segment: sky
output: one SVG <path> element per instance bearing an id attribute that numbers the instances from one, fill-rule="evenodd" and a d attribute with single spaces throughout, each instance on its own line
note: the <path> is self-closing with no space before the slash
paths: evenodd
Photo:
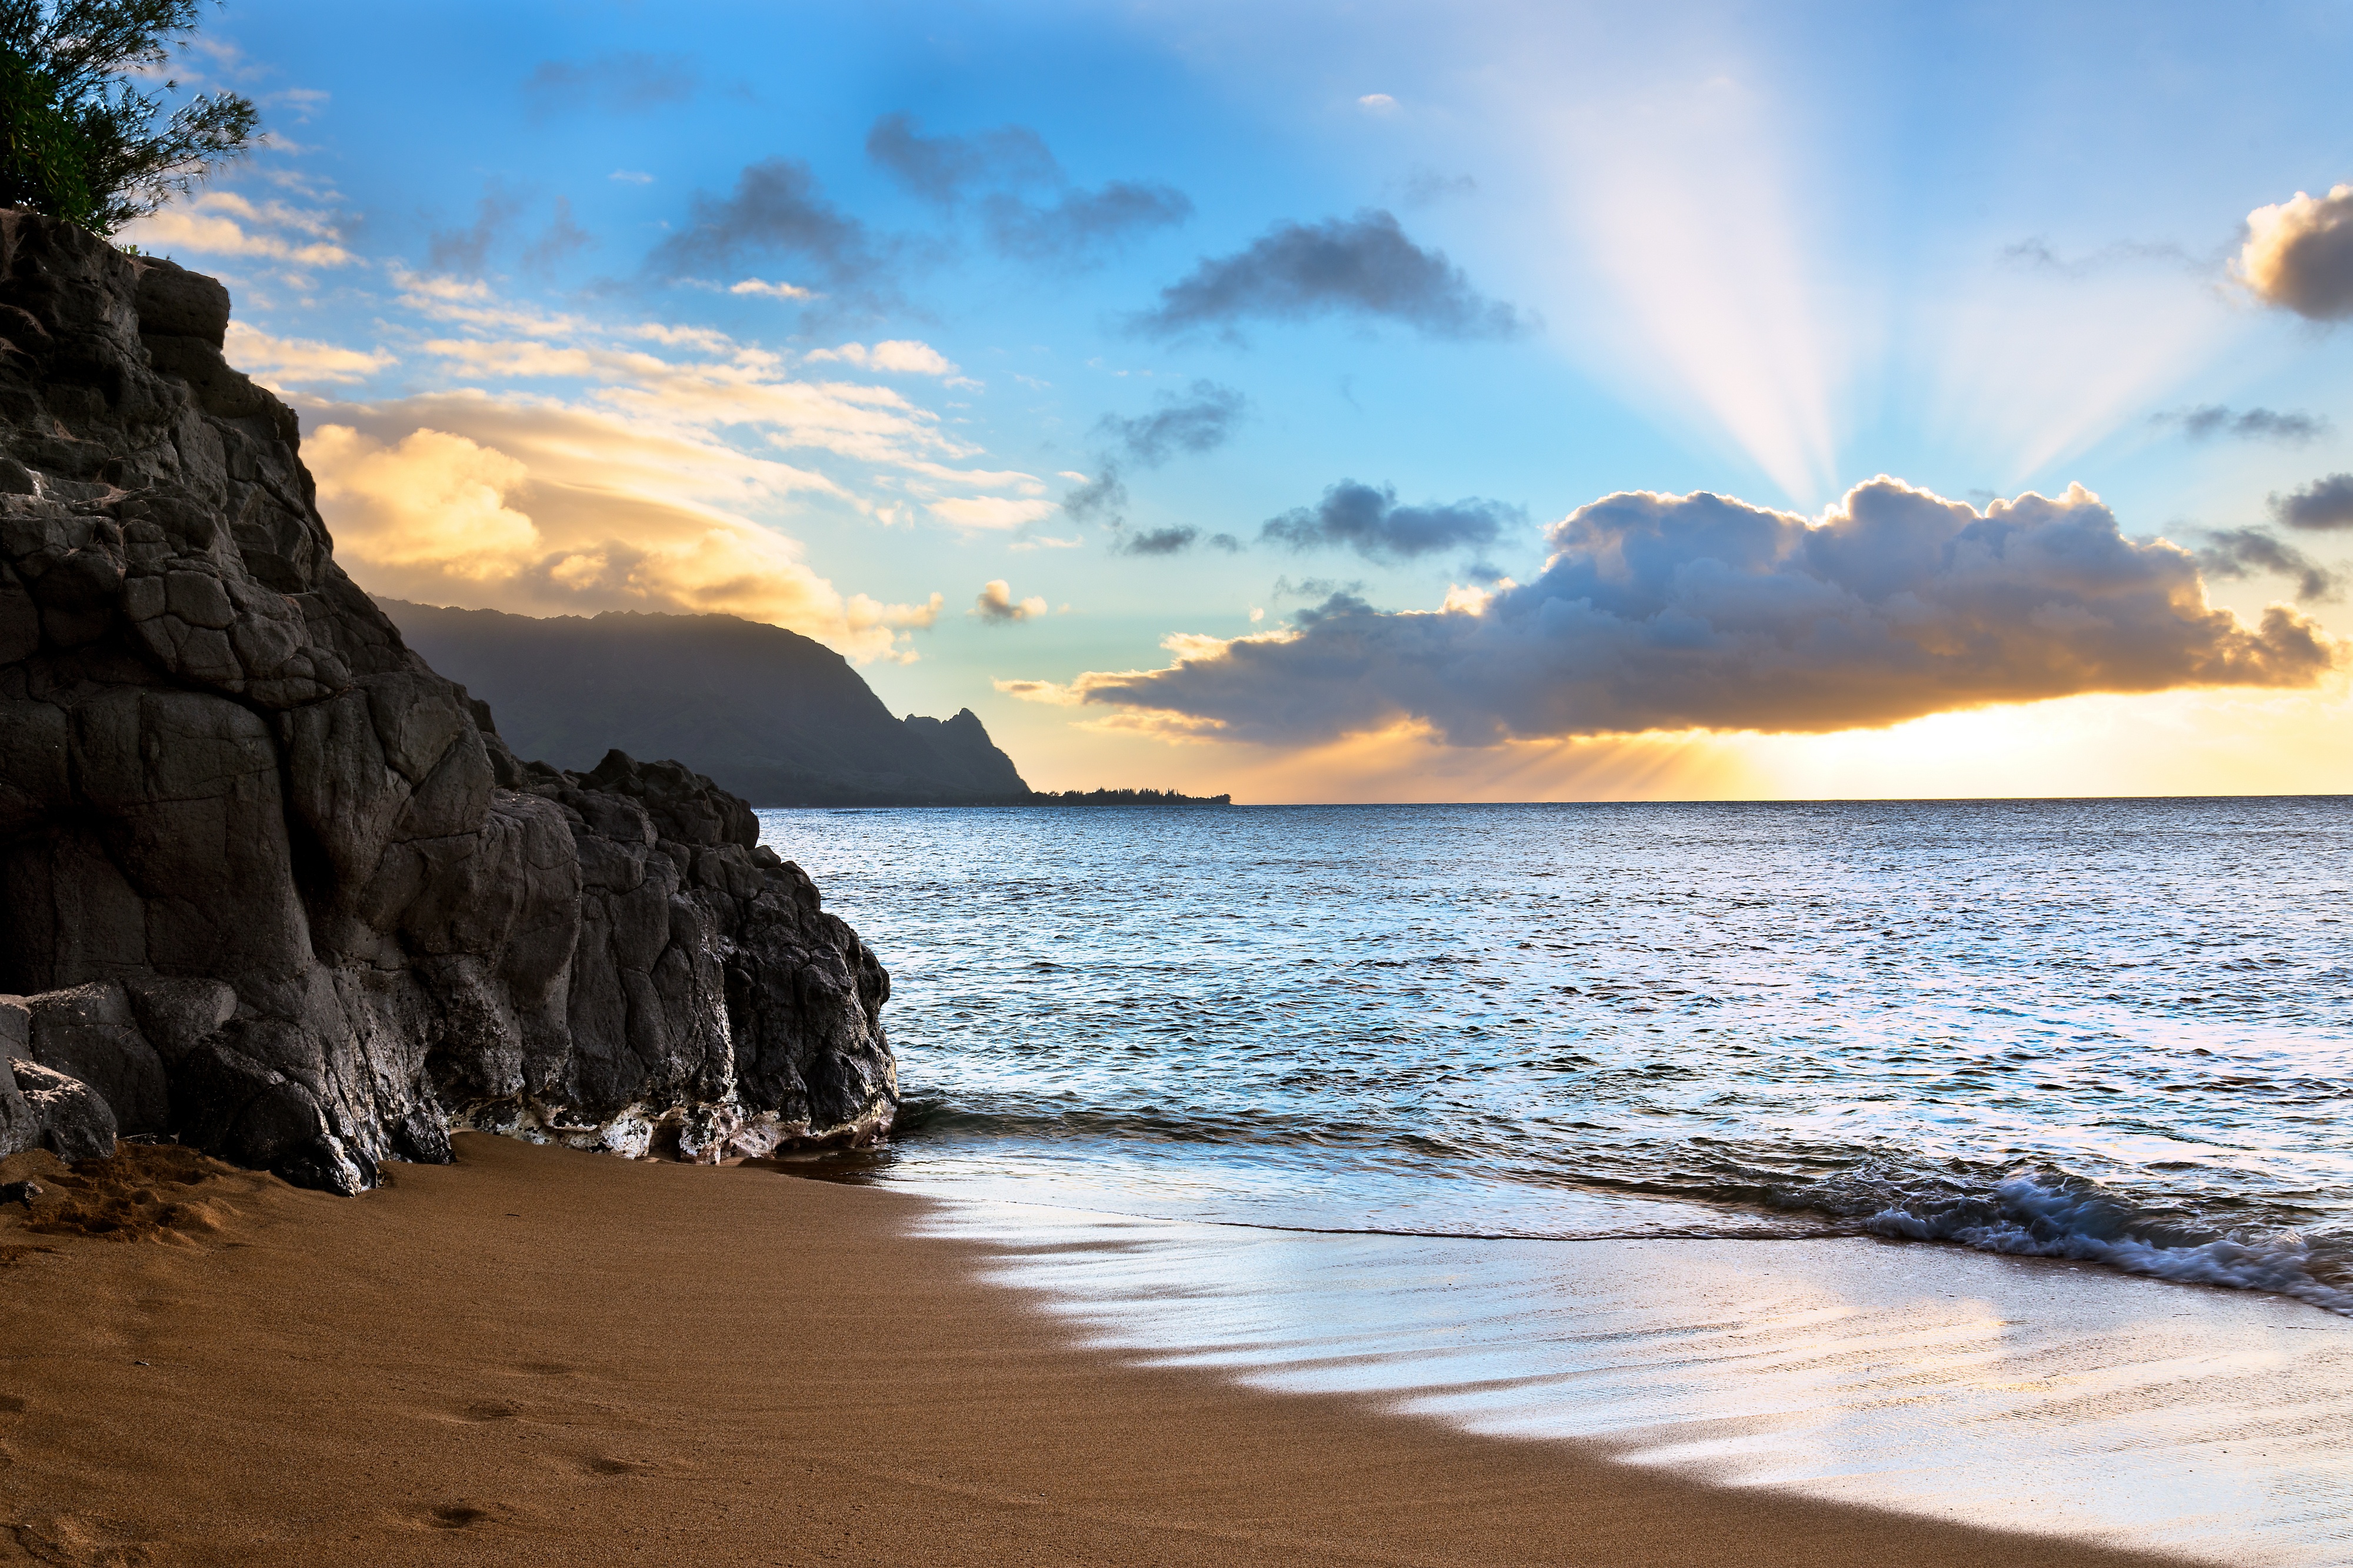
<path id="1" fill-rule="evenodd" d="M 292 401 L 340 561 L 377 595 L 534 615 L 716 611 L 776 622 L 839 648 L 896 712 L 976 711 L 1036 787 L 1172 786 L 1255 801 L 1849 797 L 2344 792 L 2353 770 L 2353 121 L 2342 113 L 2353 14 L 2342 5 L 1249 4 L 421 5 L 382 10 L 229 0 L 173 58 L 183 89 L 240 90 L 260 105 L 269 144 L 121 237 L 231 284 L 231 359 Z"/>

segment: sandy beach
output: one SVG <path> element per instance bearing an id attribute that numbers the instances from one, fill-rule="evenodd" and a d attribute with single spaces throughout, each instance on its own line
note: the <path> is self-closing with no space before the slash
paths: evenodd
<path id="1" fill-rule="evenodd" d="M 981 1279 L 987 1247 L 917 1233 L 926 1201 L 904 1194 L 736 1169 L 638 1163 L 467 1135 L 451 1167 L 399 1166 L 390 1187 L 353 1200 L 301 1191 L 168 1148 L 139 1149 L 66 1180 L 47 1154 L 12 1158 L 0 1175 L 44 1182 L 45 1197 L 0 1219 L 5 1353 L 0 1370 L 0 1561 L 83 1563 L 566 1563 L 618 1558 L 686 1563 L 1139 1563 L 2113 1564 L 2161 1560 L 1751 1490 L 1717 1489 L 1569 1444 L 1472 1436 L 1357 1399 L 1256 1393 L 1212 1372 L 1138 1367 Z"/>

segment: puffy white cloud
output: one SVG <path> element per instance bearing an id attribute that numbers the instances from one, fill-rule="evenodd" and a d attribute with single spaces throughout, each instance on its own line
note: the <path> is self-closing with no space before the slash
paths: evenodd
<path id="1" fill-rule="evenodd" d="M 2319 199 L 2299 191 L 2290 201 L 2257 208 L 2247 216 L 2247 237 L 2232 268 L 2237 276 L 2260 301 L 2314 320 L 2327 321 L 2353 316 L 2353 184 L 2339 184 Z"/>
<path id="2" fill-rule="evenodd" d="M 1370 114 L 1383 116 L 1393 113 L 1398 107 L 1398 100 L 1390 94 L 1376 92 L 1359 96 L 1356 101 L 1361 110 Z"/>
<path id="3" fill-rule="evenodd" d="M 1039 595 L 1016 600 L 1007 580 L 996 579 L 986 584 L 967 615 L 993 624 L 1008 624 L 1044 616 L 1049 611 L 1048 601 Z"/>
<path id="4" fill-rule="evenodd" d="M 2277 605 L 2253 627 L 2207 604 L 2194 557 L 2172 545 L 2126 541 L 2109 510 L 2079 486 L 2057 500 L 2029 493 L 1983 511 L 1883 478 L 1856 488 L 1818 521 L 1713 495 L 1614 494 L 1578 510 L 1549 531 L 1554 554 L 1535 582 L 1452 597 L 1440 612 L 1385 613 L 1340 593 L 1285 630 L 1230 639 L 1180 639 L 1168 668 L 1082 675 L 1071 687 L 1083 701 L 1125 710 L 1137 723 L 1167 731 L 1289 744 L 1423 725 L 1460 746 L 1523 739 L 1694 730 L 1805 732 L 1883 725 L 1932 713 L 2076 694 L 2226 686 L 2307 687 L 2338 663 L 2342 650 L 2310 621 Z"/>
<path id="5" fill-rule="evenodd" d="M 805 356 L 810 363 L 839 362 L 878 372 L 948 377 L 955 375 L 959 367 L 927 344 L 916 340 L 894 340 L 878 342 L 871 347 L 857 342 L 844 343 L 834 349 L 815 351 Z"/>
<path id="6" fill-rule="evenodd" d="M 727 290 L 730 294 L 760 296 L 786 300 L 801 301 L 811 300 L 817 297 L 811 289 L 783 281 L 771 281 L 748 277 L 733 284 Z"/>
<path id="7" fill-rule="evenodd" d="M 1059 503 L 1037 499 L 1021 500 L 1001 497 L 964 497 L 944 499 L 928 502 L 928 510 L 936 516 L 958 527 L 973 529 L 1007 530 L 1017 528 L 1054 515 Z"/>

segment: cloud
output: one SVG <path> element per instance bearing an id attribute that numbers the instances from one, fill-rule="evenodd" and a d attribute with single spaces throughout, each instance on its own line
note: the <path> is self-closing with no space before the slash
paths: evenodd
<path id="1" fill-rule="evenodd" d="M 1398 107 L 1398 100 L 1390 94 L 1375 92 L 1362 95 L 1356 100 L 1358 108 L 1367 113 L 1378 116 L 1385 116 L 1394 113 Z"/>
<path id="2" fill-rule="evenodd" d="M 1034 596 L 1016 601 L 1006 580 L 997 579 L 986 584 L 967 615 L 989 624 L 1004 625 L 1040 617 L 1048 614 L 1049 605 L 1045 598 Z"/>
<path id="3" fill-rule="evenodd" d="M 810 289 L 786 282 L 773 282 L 754 278 L 746 278 L 728 287 L 727 292 L 733 295 L 746 295 L 765 297 L 786 300 L 807 300 L 817 297 Z"/>
<path id="4" fill-rule="evenodd" d="M 1510 527 L 1525 522 L 1525 510 L 1504 503 L 1472 498 L 1451 503 L 1398 506 L 1394 487 L 1373 488 L 1348 479 L 1327 489 L 1316 507 L 1294 509 L 1265 522 L 1261 539 L 1301 552 L 1322 548 L 1350 548 L 1369 560 L 1387 562 L 1493 543 Z"/>
<path id="5" fill-rule="evenodd" d="M 2258 574 L 2295 578 L 2299 602 L 2334 601 L 2342 597 L 2343 577 L 2259 529 L 2236 529 L 2212 531 L 2210 544 L 2197 552 L 2198 565 L 2208 577 L 2240 581 Z"/>
<path id="6" fill-rule="evenodd" d="M 1498 339 L 1521 335 L 1529 325 L 1511 305 L 1482 296 L 1442 253 L 1415 246 L 1390 213 L 1369 208 L 1352 218 L 1275 225 L 1244 251 L 1202 261 L 1190 275 L 1162 290 L 1160 305 L 1132 319 L 1133 331 L 1163 338 L 1212 327 L 1230 332 L 1245 318 L 1294 321 L 1337 313 L 1395 321 L 1435 338 Z"/>
<path id="7" fill-rule="evenodd" d="M 1247 399 L 1236 390 L 1205 379 L 1195 381 L 1185 395 L 1164 394 L 1160 408 L 1134 417 L 1105 414 L 1096 431 L 1117 439 L 1125 458 L 1098 454 L 1096 476 L 1064 473 L 1076 485 L 1061 500 L 1060 508 L 1075 521 L 1103 521 L 1113 532 L 1111 550 L 1114 554 L 1161 556 L 1180 553 L 1203 540 L 1203 531 L 1192 525 L 1167 526 L 1133 533 L 1128 531 L 1124 512 L 1129 498 L 1123 464 L 1131 460 L 1147 468 L 1157 468 L 1180 453 L 1200 455 L 1222 446 L 1247 414 Z M 1231 533 L 1207 535 L 1209 545 L 1232 552 L 1243 547 Z"/>
<path id="8" fill-rule="evenodd" d="M 183 198 L 125 226 L 120 237 L 152 254 L 169 255 L 185 252 L 279 261 L 300 267 L 342 267 L 356 259 L 343 245 L 339 223 L 329 215 L 279 202 L 256 203 L 235 192 L 208 190 Z"/>
<path id="9" fill-rule="evenodd" d="M 592 110 L 608 113 L 632 113 L 692 99 L 699 85 L 699 72 L 687 57 L 624 51 L 579 61 L 550 60 L 542 62 L 523 85 L 525 101 L 535 117 L 544 118 L 559 112 Z"/>
<path id="10" fill-rule="evenodd" d="M 2074 257 L 2063 257 L 2038 236 L 2006 246 L 2001 252 L 2002 260 L 2031 269 L 2072 279 L 2081 279 L 2125 266 L 2154 262 L 2173 264 L 2195 269 L 2201 265 L 2179 245 L 2168 242 L 2117 241 Z"/>
<path id="11" fill-rule="evenodd" d="M 436 229 L 428 235 L 428 267 L 435 271 L 478 279 L 484 269 L 489 248 L 521 209 L 521 204 L 496 191 L 486 193 L 479 201 L 475 224 L 465 229 Z"/>
<path id="12" fill-rule="evenodd" d="M 925 343 L 910 340 L 893 340 L 876 343 L 871 348 L 857 342 L 844 343 L 834 349 L 814 351 L 805 357 L 810 363 L 838 362 L 883 373 L 910 374 L 946 378 L 955 376 L 959 367 Z"/>
<path id="13" fill-rule="evenodd" d="M 942 429 L 939 417 L 892 387 L 796 378 L 786 357 L 710 330 L 649 322 L 608 327 L 569 314 L 549 315 L 502 300 L 480 280 L 396 274 L 405 307 L 471 335 L 427 339 L 419 349 L 458 374 L 488 381 L 573 379 L 594 384 L 587 400 L 601 413 L 638 420 L 647 428 L 713 442 L 727 431 L 745 432 L 774 447 L 823 452 L 865 464 L 880 464 L 947 484 L 993 484 L 996 477 L 949 467 L 980 449 Z"/>
<path id="14" fill-rule="evenodd" d="M 2268 499 L 2273 514 L 2289 528 L 2317 531 L 2353 529 L 2353 473 L 2339 473 L 2316 479 L 2305 487 L 2283 496 L 2275 493 Z"/>
<path id="15" fill-rule="evenodd" d="M 1124 521 L 1124 510 L 1129 497 L 1121 471 L 1115 464 L 1105 463 L 1097 476 L 1091 479 L 1082 479 L 1060 502 L 1063 510 L 1075 520 L 1104 519 L 1116 527 Z"/>
<path id="16" fill-rule="evenodd" d="M 546 272 L 564 260 L 596 243 L 592 236 L 575 222 L 571 205 L 568 198 L 558 196 L 549 227 L 523 252 L 523 265 L 533 271 Z"/>
<path id="17" fill-rule="evenodd" d="M 2178 426 L 2189 440 L 2201 441 L 2220 437 L 2243 440 L 2267 440 L 2288 444 L 2305 444 L 2328 433 L 2331 427 L 2326 417 L 2300 412 L 2281 412 L 2260 406 L 2238 412 L 2218 404 L 2154 414 L 2151 423 Z"/>
<path id="18" fill-rule="evenodd" d="M 2317 200 L 2300 190 L 2289 202 L 2256 208 L 2246 219 L 2246 238 L 2232 269 L 2260 302 L 2319 321 L 2353 317 L 2353 184 L 2339 184 Z"/>
<path id="19" fill-rule="evenodd" d="M 1477 181 L 1469 174 L 1449 176 L 1424 165 L 1412 170 L 1397 186 L 1402 201 L 1409 206 L 1425 206 L 1448 198 L 1475 195 L 1479 188 Z"/>
<path id="20" fill-rule="evenodd" d="M 1166 395 L 1162 406 L 1148 414 L 1131 417 L 1105 415 L 1099 424 L 1099 430 L 1118 439 L 1128 458 L 1148 467 L 1157 467 L 1180 452 L 1201 456 L 1223 445 L 1247 415 L 1247 399 L 1237 390 L 1203 378 L 1193 382 L 1186 395 Z"/>
<path id="21" fill-rule="evenodd" d="M 991 242 L 1003 254 L 1036 264 L 1075 264 L 1092 259 L 1094 254 L 1149 229 L 1180 225 L 1193 215 L 1193 204 L 1184 194 L 1163 183 L 1112 180 L 1096 191 L 1072 190 L 1050 207 L 1032 205 L 1004 192 L 989 197 L 982 208 Z"/>
<path id="22" fill-rule="evenodd" d="M 2126 541 L 2109 510 L 2080 487 L 2055 500 L 2030 493 L 1983 512 L 1883 478 L 1856 488 L 1816 521 L 1713 495 L 1613 494 L 1577 510 L 1548 531 L 1554 554 L 1535 582 L 1457 596 L 1440 612 L 1387 613 L 1344 594 L 1298 616 L 1295 628 L 1233 639 L 1180 638 L 1168 668 L 1082 675 L 1073 685 L 1086 702 L 1126 710 L 1135 724 L 1167 731 L 1294 745 L 1419 725 L 1460 747 L 1522 739 L 1693 730 L 1817 732 L 1886 725 L 1926 714 L 2089 692 L 2143 692 L 2196 686 L 2310 686 L 2337 663 L 2344 650 L 2309 620 L 2275 605 L 2254 627 L 2207 605 L 2194 558 L 2173 545 Z"/>
<path id="23" fill-rule="evenodd" d="M 312 340 L 278 338 L 234 320 L 228 324 L 225 350 L 230 361 L 273 389 L 357 383 L 396 362 L 391 353 L 353 350 Z"/>
<path id="24" fill-rule="evenodd" d="M 969 136 L 923 136 L 911 114 L 896 112 L 881 116 L 870 130 L 865 146 L 869 158 L 917 195 L 944 205 L 959 201 L 969 188 L 1056 183 L 1061 179 L 1060 168 L 1038 133 L 1024 126 L 1008 125 Z"/>
<path id="25" fill-rule="evenodd" d="M 927 510 L 944 521 L 965 529 L 1009 530 L 1043 520 L 1056 512 L 1057 503 L 1040 500 L 1018 500 L 1002 497 L 965 497 L 944 499 L 928 503 Z"/>
<path id="26" fill-rule="evenodd" d="M 830 487 L 818 476 L 589 410 L 519 404 L 460 393 L 386 404 L 316 405 L 304 451 L 342 562 L 368 590 L 407 599 L 536 615 L 592 613 L 613 608 L 729 614 L 789 626 L 860 660 L 900 656 L 899 634 L 935 621 L 942 604 L 883 605 L 863 595 L 844 595 L 806 564 L 799 544 L 744 517 L 736 508 L 765 498 Z"/>
<path id="27" fill-rule="evenodd" d="M 661 242 L 649 258 L 649 268 L 658 275 L 675 279 L 712 272 L 735 272 L 747 256 L 781 256 L 798 259 L 826 283 L 871 298 L 887 293 L 881 261 L 861 222 L 841 213 L 821 196 L 808 164 L 777 156 L 744 166 L 733 194 L 723 200 L 697 191 L 691 200 L 689 226 Z"/>
<path id="28" fill-rule="evenodd" d="M 608 180 L 619 183 L 640 184 L 649 184 L 655 182 L 655 176 L 648 172 L 617 169 L 607 175 Z"/>
<path id="29" fill-rule="evenodd" d="M 1089 261 L 1100 251 L 1150 228 L 1179 225 L 1194 213 L 1191 200 L 1166 184 L 1116 179 L 1093 191 L 1071 187 L 1062 170 L 1037 132 L 1012 124 L 969 135 L 923 136 L 913 116 L 898 111 L 877 119 L 867 138 L 867 154 L 912 192 L 944 206 L 955 207 L 975 193 L 985 193 L 981 214 L 990 244 L 1001 253 L 1031 263 L 1073 265 Z M 1059 200 L 1036 205 L 1015 193 L 1039 186 L 1059 187 Z"/>

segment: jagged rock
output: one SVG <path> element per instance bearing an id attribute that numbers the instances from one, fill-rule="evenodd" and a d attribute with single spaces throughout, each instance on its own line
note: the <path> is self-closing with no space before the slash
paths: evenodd
<path id="1" fill-rule="evenodd" d="M 0 1150 L 155 1131 L 313 1186 L 357 1191 L 385 1158 L 445 1159 L 452 1126 L 477 1126 L 631 1152 L 701 1158 L 880 1134 L 896 1107 L 894 1070 L 880 1021 L 888 976 L 798 868 L 760 847 L 750 808 L 684 767 L 612 755 L 586 775 L 519 761 L 497 737 L 488 708 L 432 671 L 333 561 L 290 409 L 226 363 L 227 290 L 166 261 L 125 257 L 71 225 L 0 211 L 0 1036 L 16 1072 L 0 1104 Z"/>
<path id="2" fill-rule="evenodd" d="M 28 1060 L 12 1059 L 9 1064 L 14 1086 L 30 1110 L 35 1123 L 35 1133 L 25 1148 L 46 1148 L 67 1162 L 108 1156 L 113 1152 L 118 1134 L 117 1122 L 108 1103 L 94 1089 L 72 1077 Z"/>

